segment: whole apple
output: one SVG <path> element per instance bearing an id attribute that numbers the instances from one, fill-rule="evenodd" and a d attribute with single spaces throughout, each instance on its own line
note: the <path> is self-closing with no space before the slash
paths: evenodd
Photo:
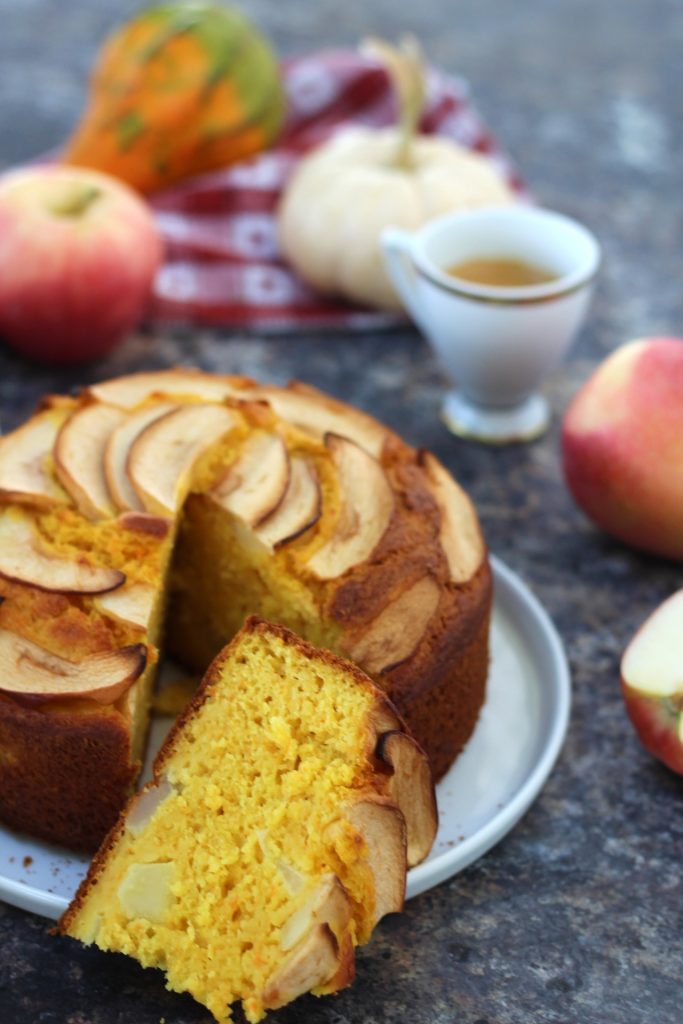
<path id="1" fill-rule="evenodd" d="M 627 710 L 640 739 L 646 749 L 675 772 L 683 774 L 683 667 L 679 652 L 683 633 L 683 590 L 680 590 L 657 608 L 635 635 L 626 649 L 621 664 L 621 687 Z"/>
<path id="2" fill-rule="evenodd" d="M 683 560 L 683 339 L 669 337 L 635 340 L 619 348 L 604 361 L 576 395 L 565 416 L 562 435 L 564 470 L 568 485 L 579 506 L 600 527 L 630 545 L 672 559 Z"/>
<path id="3" fill-rule="evenodd" d="M 151 285 L 162 256 L 162 242 L 148 206 L 128 187 L 109 176 L 94 171 L 50 165 L 14 171 L 0 178 L 0 338 L 26 356 L 57 363 L 74 363 L 95 358 L 109 351 L 139 322 L 148 299 Z"/>

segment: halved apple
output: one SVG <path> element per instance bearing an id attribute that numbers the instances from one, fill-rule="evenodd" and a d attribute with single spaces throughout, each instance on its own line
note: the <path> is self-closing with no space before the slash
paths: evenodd
<path id="1" fill-rule="evenodd" d="M 65 417 L 65 411 L 49 408 L 37 414 L 23 426 L 0 439 L 0 500 L 32 504 L 41 507 L 49 507 L 55 504 L 68 501 L 67 496 L 49 471 L 47 463 L 52 453 L 54 444 Z"/>
<path id="2" fill-rule="evenodd" d="M 117 620 L 146 630 L 148 629 L 153 611 L 157 590 L 152 585 L 140 582 L 127 585 L 117 590 L 99 597 L 97 601 L 98 607 Z"/>
<path id="3" fill-rule="evenodd" d="M 257 388 L 251 393 L 255 398 L 261 397 L 266 399 L 278 416 L 294 425 L 314 433 L 322 438 L 326 433 L 347 437 L 375 457 L 381 454 L 389 431 L 367 414 L 343 404 L 309 386 L 293 381 L 286 388 L 267 386 Z"/>
<path id="4" fill-rule="evenodd" d="M 679 590 L 657 608 L 636 633 L 624 652 L 621 664 L 621 685 L 626 708 L 642 744 L 653 755 L 675 772 L 683 775 L 683 660 L 679 654 L 683 635 L 683 590 Z"/>
<path id="5" fill-rule="evenodd" d="M 53 554 L 47 550 L 35 528 L 27 518 L 6 511 L 0 518 L 0 575 L 8 579 L 33 586 L 41 590 L 77 594 L 99 594 L 114 590 L 122 585 L 126 578 L 122 572 L 109 567 L 92 565 L 85 556 L 80 554 L 70 558 Z"/>
<path id="6" fill-rule="evenodd" d="M 241 395 L 240 379 L 227 376 L 218 376 L 195 369 L 178 367 L 173 369 L 131 374 L 90 386 L 87 390 L 88 394 L 97 400 L 131 410 L 153 395 L 194 397 L 219 403 L 225 397 Z"/>
<path id="7" fill-rule="evenodd" d="M 104 455 L 111 433 L 125 420 L 125 412 L 113 406 L 102 404 L 91 404 L 80 409 L 70 416 L 59 431 L 54 448 L 55 469 L 59 480 L 75 502 L 79 510 L 89 519 L 96 520 L 113 515 L 114 509 L 104 470 Z"/>
<path id="8" fill-rule="evenodd" d="M 135 644 L 112 651 L 91 656 L 80 662 L 74 663 L 47 651 L 36 644 L 0 627 L 0 690 L 8 694 L 46 699 L 88 698 L 103 704 L 110 704 L 120 697 L 144 671 L 147 658 L 146 645 Z"/>
<path id="9" fill-rule="evenodd" d="M 325 580 L 337 578 L 352 567 L 365 561 L 374 550 L 386 531 L 394 509 L 394 497 L 384 471 L 377 460 L 363 448 L 347 438 L 328 433 L 325 441 L 337 470 L 341 505 L 334 531 L 327 541 L 309 558 L 308 567 L 318 578 Z"/>
<path id="10" fill-rule="evenodd" d="M 377 674 L 406 660 L 415 650 L 424 636 L 428 624 L 439 604 L 440 590 L 434 579 L 428 575 L 418 580 L 386 605 L 377 617 L 371 621 L 363 633 L 349 644 L 346 650 L 347 655 L 368 673 Z"/>
<path id="11" fill-rule="evenodd" d="M 288 488 L 290 473 L 289 457 L 283 440 L 278 434 L 257 432 L 248 438 L 238 459 L 231 465 L 223 478 L 210 492 L 210 496 L 222 507 L 250 526 L 255 527 L 278 508 Z"/>
<path id="12" fill-rule="evenodd" d="M 321 513 L 321 493 L 317 475 L 314 467 L 308 459 L 298 455 L 290 456 L 290 471 L 287 489 L 279 506 L 258 525 L 255 532 L 260 541 L 271 551 L 298 537 L 317 522 Z"/>
<path id="13" fill-rule="evenodd" d="M 428 854 L 433 844 L 438 828 L 438 814 L 433 780 L 428 758 L 424 752 L 411 736 L 396 729 L 381 736 L 377 749 L 377 755 L 393 768 L 393 773 L 389 781 L 388 791 L 391 798 L 397 804 L 403 815 L 406 823 L 407 849 L 407 865 L 412 867 L 421 862 Z"/>
<path id="14" fill-rule="evenodd" d="M 154 421 L 139 434 L 130 449 L 127 468 L 131 483 L 147 511 L 161 516 L 172 514 L 178 506 L 189 483 L 192 468 L 201 454 L 239 423 L 238 416 L 226 407 L 214 404 L 191 404 L 179 407 Z"/>
<path id="15" fill-rule="evenodd" d="M 449 565 L 451 580 L 458 583 L 466 581 L 472 577 L 485 558 L 486 550 L 476 511 L 469 497 L 432 453 L 422 449 L 419 455 L 420 462 L 427 476 L 431 490 L 441 514 L 440 542 Z"/>
<path id="16" fill-rule="evenodd" d="M 160 402 L 142 408 L 130 414 L 110 435 L 104 452 L 104 472 L 111 495 L 116 508 L 123 511 L 128 510 L 143 511 L 142 502 L 130 483 L 127 470 L 127 462 L 130 449 L 135 439 L 148 425 L 179 406 L 169 402 Z"/>

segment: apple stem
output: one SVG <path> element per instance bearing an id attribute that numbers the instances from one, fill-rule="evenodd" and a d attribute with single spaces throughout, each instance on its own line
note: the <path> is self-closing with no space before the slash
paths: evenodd
<path id="1" fill-rule="evenodd" d="M 101 189 L 94 186 L 75 182 L 68 184 L 59 196 L 51 200 L 48 205 L 51 212 L 58 216 L 71 217 L 81 217 L 101 195 Z"/>

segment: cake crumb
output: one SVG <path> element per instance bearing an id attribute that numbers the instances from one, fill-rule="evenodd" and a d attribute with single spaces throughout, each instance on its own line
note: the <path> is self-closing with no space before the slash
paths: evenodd
<path id="1" fill-rule="evenodd" d="M 33 862 L 33 858 L 31 856 L 27 855 L 25 855 L 22 862 L 24 868 L 28 868 Z"/>

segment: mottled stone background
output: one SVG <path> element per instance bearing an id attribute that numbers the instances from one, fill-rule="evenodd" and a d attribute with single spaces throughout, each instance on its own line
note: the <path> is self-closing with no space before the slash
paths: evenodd
<path id="1" fill-rule="evenodd" d="M 628 551 L 595 531 L 572 505 L 560 477 L 557 423 L 573 392 L 598 360 L 620 341 L 646 334 L 682 332 L 683 6 L 679 0 L 423 0 L 412 6 L 405 0 L 290 0 L 279 3 L 257 0 L 242 5 L 269 32 L 285 55 L 329 44 L 352 44 L 369 31 L 393 36 L 405 28 L 418 32 L 432 60 L 469 78 L 480 110 L 515 157 L 541 202 L 583 219 L 600 237 L 606 258 L 590 320 L 566 366 L 547 383 L 556 427 L 536 444 L 493 450 L 449 438 L 435 415 L 444 382 L 426 347 L 413 332 L 361 337 L 255 338 L 216 336 L 133 341 L 105 363 L 62 373 L 31 366 L 0 348 L 0 410 L 5 430 L 27 415 L 39 394 L 128 369 L 188 362 L 223 371 L 243 371 L 276 380 L 299 376 L 374 411 L 416 443 L 430 447 L 454 469 L 476 499 L 491 548 L 530 582 L 563 633 L 573 671 L 574 703 L 570 734 L 556 770 L 533 809 L 503 842 L 467 871 L 410 903 L 404 916 L 384 922 L 369 948 L 360 953 L 357 984 L 335 1000 L 306 999 L 272 1017 L 275 1022 L 323 1024 L 680 1024 L 683 948 L 681 867 L 683 792 L 680 782 L 639 749 L 618 693 L 618 661 L 626 640 L 651 607 L 681 583 L 680 569 Z M 207 1022 L 207 1014 L 190 999 L 165 993 L 160 977 L 125 961 L 48 937 L 45 921 L 0 904 L 0 1020 L 5 1024 L 142 1024 Z M 74 122 L 97 43 L 113 22 L 139 6 L 127 0 L 0 0 L 0 167 L 56 146 Z"/>

